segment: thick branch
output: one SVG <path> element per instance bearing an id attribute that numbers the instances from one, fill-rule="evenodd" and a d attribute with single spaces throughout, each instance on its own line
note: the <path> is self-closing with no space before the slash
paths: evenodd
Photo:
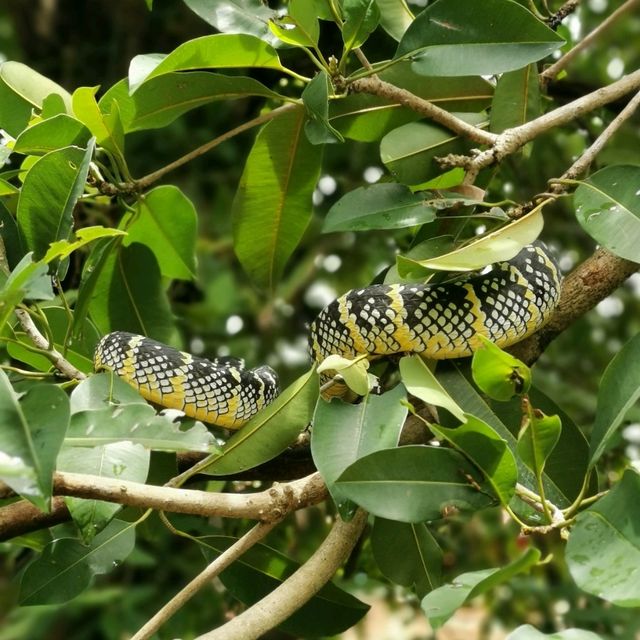
<path id="1" fill-rule="evenodd" d="M 0 542 L 35 531 L 57 525 L 70 519 L 70 515 L 63 498 L 57 497 L 52 502 L 52 507 L 50 513 L 45 513 L 26 500 L 22 500 L 0 508 Z"/>
<path id="2" fill-rule="evenodd" d="M 373 95 L 390 100 L 395 103 L 400 104 L 444 126 L 448 129 L 480 144 L 494 144 L 499 136 L 469 124 L 430 102 L 406 90 L 375 77 L 368 77 L 353 81 L 349 86 L 351 91 Z"/>
<path id="3" fill-rule="evenodd" d="M 359 510 L 350 522 L 345 522 L 340 519 L 336 520 L 331 532 L 309 560 L 284 582 L 267 596 L 221 627 L 198 637 L 197 640 L 251 640 L 259 638 L 285 620 L 310 599 L 327 583 L 350 554 L 365 526 L 367 518 L 366 512 Z"/>
<path id="4" fill-rule="evenodd" d="M 307 477 L 285 484 L 275 484 L 266 491 L 250 494 L 211 493 L 203 491 L 156 486 L 89 475 L 63 472 L 57 472 L 54 477 L 54 494 L 94 499 L 142 508 L 150 508 L 162 511 L 200 515 L 253 519 L 263 521 L 271 521 L 279 519 L 285 513 L 321 502 L 327 497 L 326 487 L 318 472 Z"/>
<path id="5" fill-rule="evenodd" d="M 601 248 L 581 264 L 565 278 L 559 303 L 548 324 L 540 331 L 526 340 L 515 345 L 510 351 L 529 365 L 535 362 L 551 341 L 566 329 L 576 320 L 594 307 L 599 302 L 614 291 L 633 273 L 637 271 L 640 265 L 616 256 Z"/>

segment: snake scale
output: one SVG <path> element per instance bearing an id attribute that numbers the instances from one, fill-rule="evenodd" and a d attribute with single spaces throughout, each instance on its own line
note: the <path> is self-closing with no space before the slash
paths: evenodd
<path id="1" fill-rule="evenodd" d="M 493 264 L 488 272 L 444 284 L 379 284 L 349 291 L 332 302 L 321 311 L 310 327 L 309 341 L 312 358 L 319 363 L 332 353 L 351 358 L 364 353 L 373 356 L 415 353 L 434 360 L 469 356 L 482 345 L 478 335 L 485 336 L 501 347 L 509 346 L 532 334 L 545 324 L 558 301 L 562 277 L 556 261 L 543 242 L 537 241 L 523 248 L 512 260 Z M 117 331 L 105 335 L 96 348 L 94 362 L 96 371 L 110 370 L 138 390 L 143 397 L 162 406 L 180 409 L 187 415 L 214 425 L 237 429 L 273 400 L 279 392 L 276 373 L 268 365 L 246 370 L 242 360 L 231 358 L 206 360 L 139 335 Z"/>

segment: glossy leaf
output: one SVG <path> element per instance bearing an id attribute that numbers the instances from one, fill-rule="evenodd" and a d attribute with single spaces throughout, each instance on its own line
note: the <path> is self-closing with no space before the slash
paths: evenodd
<path id="1" fill-rule="evenodd" d="M 535 388 L 531 388 L 529 394 L 533 405 L 549 414 L 559 414 L 563 422 L 563 428 L 560 439 L 547 463 L 543 481 L 547 498 L 562 509 L 568 507 L 578 495 L 587 466 L 588 446 L 584 437 L 577 425 L 552 401 Z M 515 453 L 517 441 L 516 435 L 521 423 L 522 416 L 521 401 L 517 398 L 510 402 L 498 402 L 490 405 L 465 375 L 465 369 L 454 363 L 449 366 L 440 368 L 438 372 L 438 379 L 449 395 L 466 411 L 486 422 L 508 443 L 510 449 Z M 536 477 L 520 459 L 516 457 L 518 465 L 519 482 L 536 491 Z"/>
<path id="2" fill-rule="evenodd" d="M 1 72 L 2 67 L 0 65 L 0 120 L 2 123 L 2 128 L 10 135 L 14 137 L 19 136 L 22 131 L 26 129 L 32 114 L 32 106 L 30 102 L 17 93 L 6 83 L 2 77 Z"/>
<path id="3" fill-rule="evenodd" d="M 385 277 L 385 284 L 407 282 L 428 283 L 436 272 L 415 265 L 417 261 L 435 257 L 452 250 L 455 245 L 453 236 L 449 235 L 435 236 L 417 244 L 407 251 L 405 255 L 396 255 L 396 264 L 390 268 Z"/>
<path id="4" fill-rule="evenodd" d="M 399 182 L 409 185 L 415 185 L 425 182 L 442 172 L 435 158 L 452 153 L 463 154 L 470 150 L 473 144 L 439 125 L 421 122 L 412 122 L 395 129 L 383 137 L 380 144 L 380 158 L 390 172 Z M 458 114 L 457 116 L 470 124 L 481 127 L 487 123 L 487 117 L 483 114 Z"/>
<path id="5" fill-rule="evenodd" d="M 35 124 L 24 131 L 18 136 L 14 148 L 15 152 L 27 155 L 42 155 L 63 147 L 73 146 L 86 147 L 91 136 L 90 132 L 81 121 L 65 114 L 59 114 Z"/>
<path id="6" fill-rule="evenodd" d="M 297 637 L 332 636 L 353 626 L 367 611 L 369 607 L 331 582 L 320 588 L 319 592 L 278 627 L 284 631 Z M 243 554 L 241 558 L 221 573 L 220 578 L 227 589 L 236 597 L 247 605 L 253 604 L 269 594 L 298 569 L 298 564 L 277 550 L 261 544 L 257 544 Z M 201 540 L 218 555 L 234 543 L 237 539 L 224 536 L 207 536 Z"/>
<path id="7" fill-rule="evenodd" d="M 100 108 L 106 110 L 114 99 L 117 103 L 125 132 L 164 127 L 182 115 L 196 108 L 214 102 L 253 96 L 282 99 L 279 94 L 271 90 L 253 78 L 241 76 L 229 76 L 205 71 L 193 71 L 189 72 L 170 72 L 154 78 L 144 83 L 133 95 L 129 95 L 129 88 L 127 79 L 122 80 L 109 89 L 99 101 Z"/>
<path id="8" fill-rule="evenodd" d="M 349 388 L 360 396 L 365 396 L 370 390 L 368 368 L 369 370 L 369 362 L 366 358 L 360 357 L 353 359 L 346 358 L 336 354 L 332 354 L 323 360 L 317 368 L 317 373 L 332 372 L 339 374 Z"/>
<path id="9" fill-rule="evenodd" d="M 489 0 L 479 3 L 474 0 L 440 0 L 431 4 L 417 16 L 400 41 L 395 58 L 412 56 L 414 69 L 421 74 L 431 76 L 488 75 L 515 70 L 545 57 L 563 44 L 563 39 L 539 20 L 523 6 L 513 0 Z"/>
<path id="10" fill-rule="evenodd" d="M 56 83 L 22 63 L 14 61 L 5 61 L 0 66 L 0 79 L 16 94 L 38 109 L 42 108 L 45 99 L 52 94 L 56 94 L 61 98 L 65 105 L 67 113 L 71 113 L 71 97 L 68 92 Z"/>
<path id="11" fill-rule="evenodd" d="M 544 471 L 546 462 L 557 444 L 561 434 L 562 424 L 558 415 L 547 416 L 539 410 L 531 407 L 527 401 L 527 413 L 524 418 L 523 425 L 518 436 L 517 452 L 521 460 L 539 477 Z"/>
<path id="12" fill-rule="evenodd" d="M 412 193 L 410 189 L 403 185 L 392 183 L 379 183 L 355 189 L 338 200 L 328 211 L 323 227 L 323 233 L 350 230 L 358 231 L 374 229 L 392 229 L 418 225 L 434 221 L 436 214 L 436 209 L 428 204 L 425 194 Z"/>
<path id="13" fill-rule="evenodd" d="M 134 548 L 135 540 L 135 523 L 113 521 L 86 546 L 74 538 L 61 538 L 50 543 L 39 557 L 27 567 L 23 575 L 20 590 L 20 600 L 22 605 L 60 604 L 69 601 L 84 591 L 91 584 L 92 576 L 107 573 L 124 561 Z"/>
<path id="14" fill-rule="evenodd" d="M 396 583 L 414 589 L 420 598 L 441 584 L 443 553 L 425 523 L 403 523 L 376 517 L 371 536 L 372 551 L 378 567 L 387 578 Z"/>
<path id="15" fill-rule="evenodd" d="M 590 631 L 572 628 L 549 634 L 542 633 L 530 625 L 522 625 L 509 634 L 505 640 L 603 640 L 602 637 Z"/>
<path id="16" fill-rule="evenodd" d="M 136 243 L 126 247 L 119 247 L 107 256 L 104 266 L 98 276 L 89 306 L 91 317 L 103 335 L 117 329 L 145 335 L 161 341 L 168 341 L 173 329 L 173 320 L 166 295 L 162 283 L 160 270 L 154 255 L 145 245 Z"/>
<path id="17" fill-rule="evenodd" d="M 500 401 L 508 401 L 515 395 L 520 395 L 527 392 L 531 385 L 531 371 L 522 361 L 507 353 L 483 336 L 479 336 L 483 346 L 474 353 L 472 361 L 472 373 L 475 384 L 492 399 Z"/>
<path id="18" fill-rule="evenodd" d="M 405 0 L 376 0 L 380 13 L 380 24 L 387 33 L 396 41 L 400 41 L 409 26 L 413 22 L 414 17 Z"/>
<path id="19" fill-rule="evenodd" d="M 638 246 L 640 242 L 640 199 L 638 195 L 640 182 L 640 167 L 627 165 L 613 165 L 600 170 L 592 175 L 577 188 L 574 197 L 577 219 L 584 230 L 599 243 L 616 255 L 634 261 L 638 260 Z"/>
<path id="20" fill-rule="evenodd" d="M 482 472 L 486 480 L 499 500 L 505 505 L 509 503 L 515 492 L 515 487 L 518 480 L 518 474 L 516 460 L 507 443 L 496 431 L 485 422 L 470 414 L 465 414 L 466 422 L 458 427 L 454 428 L 446 428 L 439 425 L 429 425 L 435 435 L 445 440 L 471 460 Z"/>
<path id="21" fill-rule="evenodd" d="M 429 404 L 444 408 L 461 421 L 465 421 L 464 411 L 447 393 L 421 358 L 417 355 L 403 357 L 400 361 L 400 372 L 402 381 L 408 392 L 412 395 Z"/>
<path id="22" fill-rule="evenodd" d="M 149 451 L 139 445 L 128 442 L 116 442 L 90 448 L 65 446 L 58 459 L 58 470 L 67 472 L 88 474 L 99 477 L 145 483 L 149 468 Z M 122 508 L 121 504 L 90 499 L 67 497 L 65 502 L 86 543 L 90 542 L 112 519 Z"/>
<path id="23" fill-rule="evenodd" d="M 256 415 L 227 441 L 221 452 L 203 472 L 213 475 L 224 475 L 241 471 L 254 467 L 275 457 L 294 441 L 301 431 L 305 429 L 311 420 L 319 392 L 317 375 L 314 367 L 288 387 L 268 406 Z"/>
<path id="24" fill-rule="evenodd" d="M 72 103 L 75 116 L 86 125 L 96 139 L 98 145 L 113 153 L 120 162 L 124 164 L 124 132 L 122 128 L 122 124 L 118 118 L 117 107 L 112 104 L 109 113 L 103 113 L 98 106 L 95 95 L 99 87 L 80 87 L 73 92 Z"/>
<path id="25" fill-rule="evenodd" d="M 640 581 L 637 576 L 640 569 L 640 514 L 635 507 L 640 499 L 640 474 L 627 468 L 621 481 L 591 507 L 578 515 L 576 523 L 572 528 L 566 551 L 566 560 L 571 575 L 581 589 L 622 607 L 640 607 Z"/>
<path id="26" fill-rule="evenodd" d="M 157 54 L 140 55 L 133 58 L 129 71 L 129 85 L 132 93 L 143 83 L 167 72 L 210 68 L 210 69 L 254 67 L 281 70 L 282 66 L 275 50 L 272 46 L 255 36 L 244 34 L 226 34 L 222 33 L 200 37 L 183 43 L 172 52 L 164 57 Z"/>
<path id="27" fill-rule="evenodd" d="M 305 134 L 311 143 L 317 145 L 339 141 L 343 141 L 343 137 L 330 123 L 328 119 L 329 109 L 329 93 L 331 89 L 329 78 L 325 70 L 320 70 L 308 84 L 303 91 L 301 97 L 310 119 L 305 123 Z"/>
<path id="28" fill-rule="evenodd" d="M 69 147 L 53 151 L 41 157 L 26 174 L 18 202 L 17 218 L 21 232 L 29 249 L 33 251 L 36 259 L 43 257 L 51 242 L 67 239 L 71 231 L 73 222 L 73 208 L 83 191 L 93 151 L 93 142 L 87 148 Z"/>
<path id="29" fill-rule="evenodd" d="M 154 254 L 164 277 L 189 280 L 196 277 L 196 260 L 195 256 L 197 228 L 197 215 L 193 204 L 179 188 L 172 185 L 163 185 L 150 191 L 136 203 L 133 220 L 126 228 L 128 234 L 123 243 L 126 246 L 136 242 L 146 245 Z"/>
<path id="30" fill-rule="evenodd" d="M 70 397 L 71 413 L 74 415 L 82 411 L 101 410 L 107 407 L 121 407 L 127 405 L 147 405 L 146 400 L 133 388 L 117 376 L 107 372 L 102 372 L 91 376 L 79 383 L 73 390 Z"/>
<path id="31" fill-rule="evenodd" d="M 29 390 L 24 396 L 20 397 L 13 389 L 6 374 L 0 369 L 0 423 L 3 427 L 0 431 L 0 478 L 18 493 L 32 502 L 40 509 L 47 511 L 52 490 L 52 479 L 56 458 L 69 422 L 69 403 L 63 391 L 54 385 L 42 384 Z"/>
<path id="32" fill-rule="evenodd" d="M 318 17 L 314 3 L 307 0 L 290 0 L 287 7 L 287 15 L 281 18 L 274 18 L 269 23 L 269 27 L 272 33 L 283 42 L 296 46 L 313 47 L 317 45 L 319 37 L 319 28 Z"/>
<path id="33" fill-rule="evenodd" d="M 418 266 L 430 269 L 449 271 L 472 271 L 496 262 L 509 260 L 514 257 L 527 245 L 533 242 L 538 236 L 542 230 L 544 222 L 542 214 L 543 203 L 519 219 L 504 226 L 497 230 L 473 240 L 468 244 L 436 258 L 418 261 L 412 261 Z"/>
<path id="34" fill-rule="evenodd" d="M 531 547 L 520 557 L 504 567 L 477 571 L 461 574 L 450 584 L 445 585 L 428 594 L 422 601 L 422 608 L 426 615 L 431 626 L 435 629 L 440 628 L 455 612 L 461 606 L 468 600 L 487 591 L 497 585 L 508 581 L 515 575 L 527 571 L 540 560 L 540 551 Z"/>
<path id="35" fill-rule="evenodd" d="M 639 371 L 640 367 L 640 333 L 626 343 L 609 364 L 602 377 L 598 392 L 598 401 L 595 419 L 591 435 L 590 454 L 590 466 L 594 465 L 606 449 L 611 439 L 621 425 L 627 413 L 640 397 Z"/>
<path id="36" fill-rule="evenodd" d="M 463 510 L 475 510 L 485 508 L 493 503 L 492 498 L 478 487 L 482 481 L 478 476 L 478 472 L 461 454 L 449 449 L 414 445 L 378 451 L 361 458 L 346 469 L 337 480 L 336 485 L 343 494 L 374 515 L 403 522 L 421 522 L 440 519 L 451 506 Z"/>
<path id="37" fill-rule="evenodd" d="M 239 260 L 255 285 L 272 291 L 283 273 L 286 262 L 298 244 L 310 220 L 312 211 L 312 195 L 320 174 L 321 153 L 309 143 L 304 134 L 305 113 L 303 109 L 294 109 L 268 123 L 258 134 L 245 166 L 233 205 L 234 247 Z"/>
<path id="38" fill-rule="evenodd" d="M 264 4 L 261 0 L 183 0 L 190 9 L 208 23 L 223 33 L 239 33 L 250 34 L 269 41 L 273 44 L 275 40 L 270 34 L 268 23 L 277 13 Z"/>
<path id="39" fill-rule="evenodd" d="M 344 0 L 343 5 L 343 10 L 344 22 L 342 28 L 342 35 L 345 51 L 350 51 L 355 48 L 361 47 L 378 25 L 380 17 L 380 10 L 377 4 L 376 0 Z"/>
<path id="40" fill-rule="evenodd" d="M 394 389 L 379 396 L 367 394 L 358 405 L 343 402 L 336 398 L 330 402 L 319 401 L 315 410 L 311 440 L 311 451 L 316 468 L 320 471 L 344 520 L 353 514 L 353 505 L 348 503 L 334 483 L 346 468 L 358 459 L 374 451 L 396 446 L 407 414 L 407 409 L 402 402 L 406 397 L 405 391 L 401 384 Z"/>
<path id="41" fill-rule="evenodd" d="M 491 110 L 490 130 L 496 133 L 501 133 L 506 129 L 516 127 L 536 118 L 541 112 L 541 105 L 537 67 L 534 63 L 521 68 L 504 74 L 498 79 Z"/>

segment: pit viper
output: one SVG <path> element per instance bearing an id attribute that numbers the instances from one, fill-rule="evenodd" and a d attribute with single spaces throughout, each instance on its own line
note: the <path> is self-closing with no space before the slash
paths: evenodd
<path id="1" fill-rule="evenodd" d="M 525 246 L 512 260 L 496 263 L 478 275 L 444 284 L 378 284 L 349 291 L 326 306 L 311 324 L 309 338 L 311 357 L 319 363 L 332 353 L 351 358 L 363 354 L 375 357 L 397 354 L 416 353 L 431 359 L 444 359 L 468 356 L 481 346 L 480 334 L 502 347 L 507 347 L 534 333 L 546 323 L 558 301 L 561 283 L 560 271 L 554 257 L 541 241 Z M 143 397 L 161 406 L 179 409 L 189 416 L 217 426 L 238 429 L 278 395 L 278 380 L 275 372 L 268 365 L 246 370 L 241 359 L 227 358 L 210 361 L 178 350 L 146 337 L 117 330 L 104 336 L 96 348 L 94 360 L 95 371 L 110 370 L 138 390 Z"/>

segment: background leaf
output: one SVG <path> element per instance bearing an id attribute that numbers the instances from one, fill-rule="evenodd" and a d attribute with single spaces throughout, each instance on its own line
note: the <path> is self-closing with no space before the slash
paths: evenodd
<path id="1" fill-rule="evenodd" d="M 518 126 L 536 118 L 541 112 L 541 107 L 538 72 L 536 64 L 531 64 L 521 68 L 501 75 L 497 83 L 491 109 L 490 131 L 500 133 L 506 129 Z"/>
<path id="2" fill-rule="evenodd" d="M 86 147 L 91 136 L 90 132 L 83 123 L 65 114 L 59 114 L 35 124 L 23 131 L 18 137 L 14 146 L 14 151 L 27 155 L 38 155 L 45 154 L 60 148 L 71 146 Z"/>

